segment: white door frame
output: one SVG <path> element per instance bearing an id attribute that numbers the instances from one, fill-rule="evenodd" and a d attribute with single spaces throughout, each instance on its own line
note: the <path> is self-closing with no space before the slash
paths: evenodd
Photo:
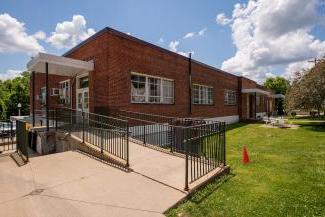
<path id="1" fill-rule="evenodd" d="M 88 76 L 88 80 L 89 78 L 89 73 L 85 73 L 81 75 L 78 75 L 76 78 L 76 98 L 75 96 L 76 102 L 75 101 L 76 105 L 76 109 L 77 111 L 82 111 L 89 112 L 90 97 L 89 92 L 89 86 L 86 88 L 79 88 L 79 79 L 84 77 Z M 86 109 L 85 110 L 83 105 L 82 104 L 82 109 L 80 110 L 78 107 L 78 94 L 81 93 L 82 93 L 82 98 L 84 98 L 84 92 L 88 92 L 88 108 Z"/>

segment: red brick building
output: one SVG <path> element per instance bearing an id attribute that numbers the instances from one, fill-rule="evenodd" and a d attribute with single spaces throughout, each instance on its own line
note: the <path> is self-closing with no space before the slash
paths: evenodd
<path id="1" fill-rule="evenodd" d="M 73 48 L 61 57 L 47 54 L 40 54 L 28 63 L 28 69 L 35 72 L 35 86 L 31 81 L 31 93 L 34 93 L 36 110 L 41 110 L 45 102 L 45 86 L 46 81 L 44 72 L 47 62 L 49 75 L 49 108 L 66 107 L 97 113 L 105 113 L 110 109 L 121 109 L 146 113 L 152 113 L 170 116 L 187 117 L 212 118 L 229 122 L 235 122 L 241 119 L 254 119 L 274 111 L 274 96 L 272 92 L 259 85 L 255 82 L 244 77 L 240 77 L 183 56 L 165 49 L 120 32 L 110 28 L 105 28 Z M 31 103 L 34 94 L 31 94 Z"/>

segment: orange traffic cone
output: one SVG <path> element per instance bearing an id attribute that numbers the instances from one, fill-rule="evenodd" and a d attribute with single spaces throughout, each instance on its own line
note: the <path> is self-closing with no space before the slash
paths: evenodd
<path id="1" fill-rule="evenodd" d="M 245 144 L 243 147 L 242 158 L 243 164 L 246 164 L 250 162 L 248 155 L 247 149 Z"/>

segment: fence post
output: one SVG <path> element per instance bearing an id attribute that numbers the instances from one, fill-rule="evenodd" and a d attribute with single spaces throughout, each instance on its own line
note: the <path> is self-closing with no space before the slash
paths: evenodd
<path id="1" fill-rule="evenodd" d="M 173 147 L 175 142 L 174 139 L 175 141 L 174 135 L 174 131 L 173 133 L 174 129 L 173 127 L 170 123 L 169 130 L 169 138 L 170 142 L 169 140 L 170 146 L 170 152 L 173 152 Z"/>
<path id="2" fill-rule="evenodd" d="M 226 125 L 224 121 L 223 124 L 223 150 L 224 148 L 223 153 L 224 157 L 224 161 L 223 163 L 225 167 L 226 165 Z"/>
<path id="3" fill-rule="evenodd" d="M 129 125 L 127 121 L 126 127 L 127 131 L 126 132 L 126 138 L 127 136 L 126 140 L 127 144 L 126 145 L 126 167 L 129 167 Z"/>
<path id="4" fill-rule="evenodd" d="M 143 134 L 143 138 L 144 142 L 143 140 L 144 144 L 146 144 L 146 125 L 144 122 L 143 128 L 144 132 Z"/>
<path id="5" fill-rule="evenodd" d="M 184 190 L 187 191 L 189 190 L 188 179 L 188 140 L 184 140 L 185 150 L 186 157 L 185 158 L 185 186 Z"/>
<path id="6" fill-rule="evenodd" d="M 13 123 L 14 122 L 10 121 L 10 133 L 11 143 L 13 143 Z"/>
<path id="7" fill-rule="evenodd" d="M 84 144 L 85 142 L 85 116 L 83 110 L 82 112 L 82 140 Z"/>
<path id="8" fill-rule="evenodd" d="M 104 131 L 105 130 L 101 129 L 100 130 L 101 134 L 100 132 L 101 136 L 100 134 L 101 138 L 101 153 L 103 153 L 103 146 L 104 138 L 103 140 L 104 134 L 103 136 Z"/>
<path id="9" fill-rule="evenodd" d="M 56 107 L 55 112 L 55 131 L 57 131 L 58 123 L 57 125 L 58 119 L 58 114 L 57 110 L 58 110 Z"/>
<path id="10" fill-rule="evenodd" d="M 69 114 L 70 118 L 69 116 L 70 120 L 69 123 L 70 121 L 69 126 L 69 135 L 71 135 L 72 127 L 72 111 L 70 110 L 69 112 L 70 116 Z"/>

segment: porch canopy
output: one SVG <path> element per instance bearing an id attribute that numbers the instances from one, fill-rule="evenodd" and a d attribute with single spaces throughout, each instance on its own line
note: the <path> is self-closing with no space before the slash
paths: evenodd
<path id="1" fill-rule="evenodd" d="M 46 130 L 49 131 L 49 74 L 52 74 L 64 76 L 74 77 L 81 74 L 95 70 L 94 69 L 94 63 L 91 61 L 84 61 L 55 55 L 43 53 L 39 53 L 39 54 L 31 59 L 27 64 L 27 69 L 32 72 L 32 82 L 31 80 L 32 86 L 32 116 L 33 126 L 35 126 L 35 72 L 40 73 L 46 73 Z"/>
<path id="2" fill-rule="evenodd" d="M 271 95 L 271 97 L 280 99 L 284 99 L 285 97 L 285 95 L 281 94 L 275 94 Z"/>
<path id="3" fill-rule="evenodd" d="M 30 71 L 34 71 L 40 73 L 47 73 L 46 68 L 47 68 L 49 74 L 54 74 L 64 76 L 75 76 L 79 74 L 82 74 L 86 72 L 93 71 L 94 69 L 94 63 L 70 58 L 43 53 L 39 53 L 39 54 L 31 59 L 27 64 L 27 69 Z M 47 67 L 45 66 L 48 65 Z"/>
<path id="4" fill-rule="evenodd" d="M 270 92 L 263 90 L 255 88 L 250 88 L 252 89 L 242 89 L 241 92 L 244 93 L 259 94 L 270 95 Z"/>

